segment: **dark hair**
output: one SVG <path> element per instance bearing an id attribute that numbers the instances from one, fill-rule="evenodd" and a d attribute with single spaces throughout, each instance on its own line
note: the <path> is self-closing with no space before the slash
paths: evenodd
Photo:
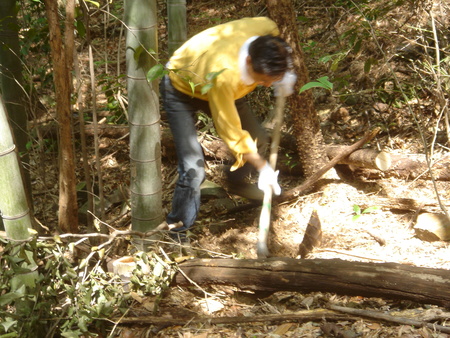
<path id="1" fill-rule="evenodd" d="M 270 35 L 264 35 L 257 38 L 250 44 L 248 52 L 252 62 L 253 70 L 257 73 L 273 76 L 279 76 L 284 74 L 291 66 L 291 55 L 292 50 L 286 42 L 281 37 Z"/>

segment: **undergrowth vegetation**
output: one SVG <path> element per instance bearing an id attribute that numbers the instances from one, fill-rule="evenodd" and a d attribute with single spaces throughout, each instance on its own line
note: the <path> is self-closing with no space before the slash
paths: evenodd
<path id="1" fill-rule="evenodd" d="M 29 241 L 13 242 L 1 239 L 0 264 L 2 271 L 0 277 L 0 337 L 48 337 L 59 336 L 68 337 L 93 336 L 98 335 L 105 336 L 114 324 L 114 320 L 126 314 L 136 301 L 145 296 L 154 296 L 156 312 L 158 298 L 167 288 L 175 271 L 173 262 L 168 258 L 164 259 L 154 252 L 136 251 L 132 259 L 134 268 L 125 275 L 119 275 L 107 261 L 111 261 L 103 249 L 97 251 L 94 246 L 91 252 L 83 258 L 75 259 L 77 245 L 84 240 L 66 245 L 56 237 L 49 240 L 43 240 L 36 237 Z M 28 274 L 36 274 L 35 280 L 25 285 L 22 277 Z"/>

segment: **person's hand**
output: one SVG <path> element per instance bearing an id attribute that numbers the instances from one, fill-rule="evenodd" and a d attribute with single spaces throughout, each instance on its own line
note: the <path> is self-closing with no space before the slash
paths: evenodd
<path id="1" fill-rule="evenodd" d="M 278 183 L 278 171 L 274 171 L 271 166 L 267 162 L 259 171 L 258 188 L 263 191 L 264 191 L 264 193 L 270 188 L 272 188 L 273 193 L 277 196 L 281 194 L 281 188 L 279 184 Z"/>
<path id="2" fill-rule="evenodd" d="M 294 92 L 294 86 L 297 79 L 297 77 L 295 73 L 288 71 L 284 74 L 284 75 L 282 79 L 279 81 L 274 83 L 274 95 L 277 96 L 286 97 L 290 95 Z"/>

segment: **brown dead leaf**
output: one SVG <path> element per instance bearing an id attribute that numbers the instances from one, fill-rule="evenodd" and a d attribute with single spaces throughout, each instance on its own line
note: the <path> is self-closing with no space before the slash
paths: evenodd
<path id="1" fill-rule="evenodd" d="M 381 325 L 378 323 L 370 323 L 366 326 L 369 328 L 373 330 L 377 330 L 381 329 Z"/>
<path id="2" fill-rule="evenodd" d="M 206 332 L 196 335 L 192 336 L 192 338 L 207 338 L 209 334 Z"/>
<path id="3" fill-rule="evenodd" d="M 338 336 L 341 332 L 342 330 L 334 323 L 325 322 L 321 324 L 320 327 L 323 333 L 327 336 L 334 336 L 334 337 Z"/>
<path id="4" fill-rule="evenodd" d="M 139 303 L 142 303 L 143 302 L 143 298 L 135 292 L 130 292 L 131 297 Z"/>
<path id="5" fill-rule="evenodd" d="M 276 328 L 272 333 L 272 334 L 279 335 L 283 335 L 287 333 L 291 328 L 294 324 L 292 323 L 284 323 Z"/>

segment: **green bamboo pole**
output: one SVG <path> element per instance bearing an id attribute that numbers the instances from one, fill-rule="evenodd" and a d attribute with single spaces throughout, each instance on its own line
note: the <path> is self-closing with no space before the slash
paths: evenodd
<path id="1" fill-rule="evenodd" d="M 145 232 L 154 229 L 163 221 L 162 202 L 161 155 L 160 116 L 157 83 L 148 83 L 146 76 L 148 70 L 155 64 L 158 48 L 157 41 L 157 15 L 156 0 L 125 0 L 125 23 L 127 27 L 126 50 L 127 70 L 128 104 L 130 132 L 130 153 L 131 179 L 130 183 L 131 199 L 131 214 L 133 230 Z"/>
<path id="2" fill-rule="evenodd" d="M 169 55 L 172 55 L 175 50 L 179 47 L 185 42 L 187 37 L 186 10 L 186 0 L 167 0 L 168 24 L 168 45 Z"/>
<path id="3" fill-rule="evenodd" d="M 16 149 L 7 116 L 6 109 L 3 102 L 3 99 L 0 95 L 0 190 L 0 208 L 6 232 L 8 238 L 16 240 L 24 240 L 30 238 L 29 228 L 31 228 L 31 219 L 21 173 Z"/>
<path id="4" fill-rule="evenodd" d="M 31 221 L 30 212 L 20 169 L 17 151 L 14 142 L 5 107 L 2 96 L 0 94 L 0 207 L 7 237 L 12 240 L 26 240 L 30 238 Z M 15 275 L 11 280 L 11 289 L 15 291 L 24 285 L 33 288 L 37 279 L 38 275 L 35 262 L 31 260 L 27 264 L 25 261 L 21 267 L 30 269 L 29 271 Z M 15 304 L 17 308 L 26 307 L 30 306 L 29 301 L 23 300 L 17 300 Z M 24 252 L 19 252 L 19 254 L 28 257 L 32 257 L 31 253 L 28 255 Z"/>
<path id="5" fill-rule="evenodd" d="M 29 153 L 26 146 L 28 142 L 27 119 L 27 114 L 25 100 L 25 92 L 23 87 L 22 64 L 20 57 L 19 32 L 19 27 L 17 19 L 17 15 L 16 0 L 1 0 L 0 5 L 0 91 L 3 96 L 3 101 L 8 112 L 8 116 L 16 145 L 21 156 L 21 161 L 27 164 L 29 163 Z M 30 208 L 32 207 L 31 200 L 31 182 L 29 172 L 21 167 Z"/>

